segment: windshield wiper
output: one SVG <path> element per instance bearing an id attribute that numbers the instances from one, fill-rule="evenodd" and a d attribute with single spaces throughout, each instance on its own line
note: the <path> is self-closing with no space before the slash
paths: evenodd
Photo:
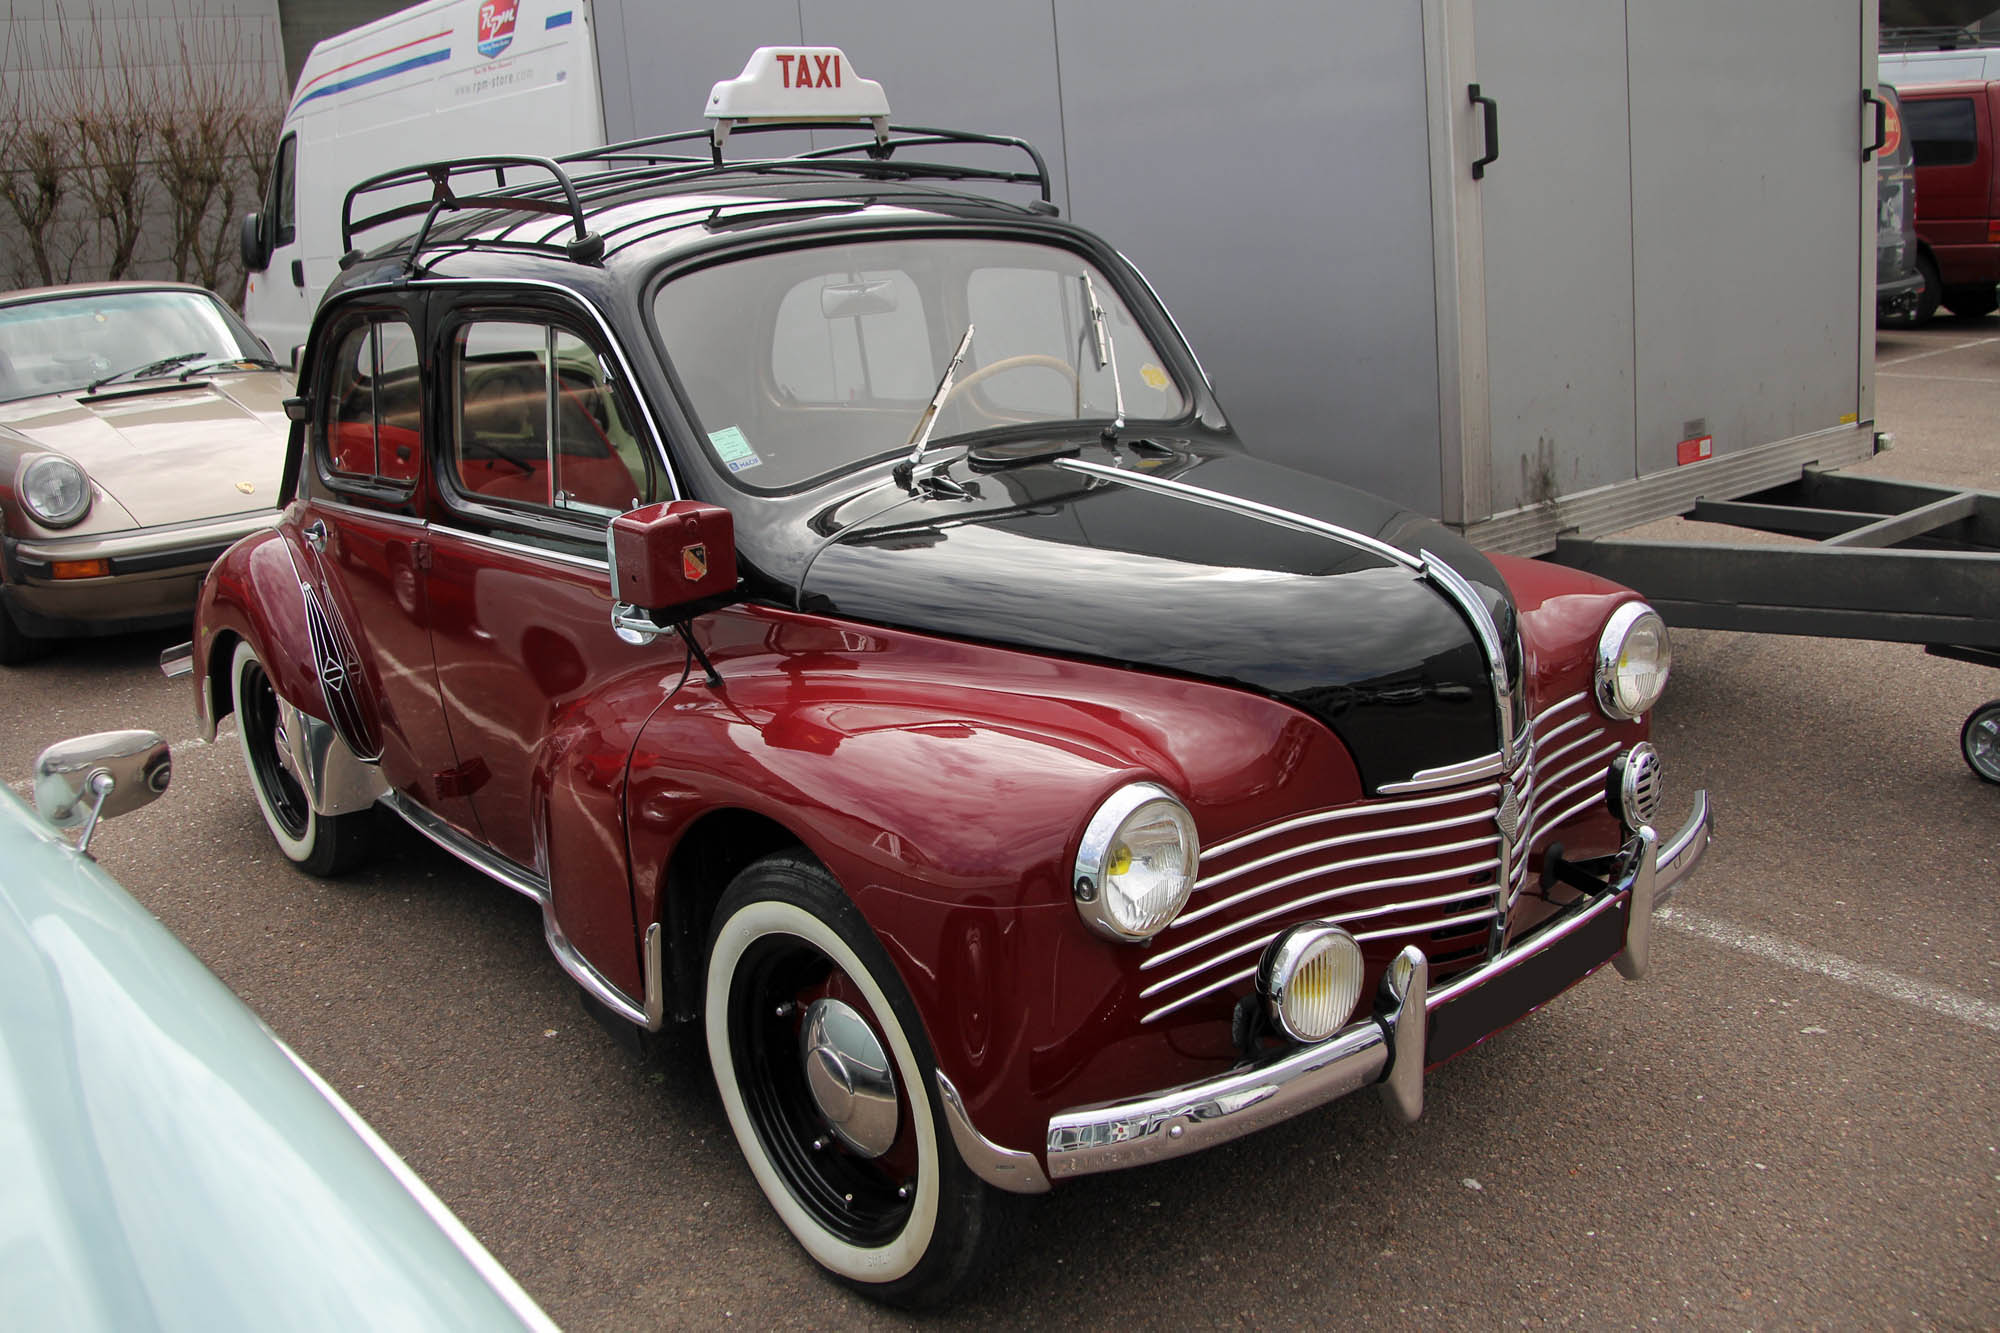
<path id="1" fill-rule="evenodd" d="M 185 381 L 197 374 L 232 367 L 276 370 L 281 368 L 273 359 L 257 356 L 206 356 L 185 368 L 176 379 Z"/>
<path id="2" fill-rule="evenodd" d="M 1115 438 L 1115 433 L 1125 427 L 1125 407 L 1113 340 L 1104 308 L 1098 300 L 1090 274 L 1086 272 L 1081 275 L 1083 291 L 1089 315 L 1094 355 L 1099 371 L 1109 367 L 1113 383 L 1115 416 L 1113 424 L 1105 433 L 1107 439 Z"/>
<path id="3" fill-rule="evenodd" d="M 922 459 L 938 415 L 952 388 L 956 374 L 969 349 L 974 333 L 974 326 L 969 323 L 926 408 L 910 437 L 911 454 L 893 470 L 892 475 L 896 483 L 915 492 L 915 469 Z"/>
<path id="4" fill-rule="evenodd" d="M 165 373 L 184 363 L 210 356 L 207 350 L 203 349 L 170 356 L 104 377 L 90 384 L 85 392 L 94 393 L 106 385 L 125 379 L 141 379 Z"/>

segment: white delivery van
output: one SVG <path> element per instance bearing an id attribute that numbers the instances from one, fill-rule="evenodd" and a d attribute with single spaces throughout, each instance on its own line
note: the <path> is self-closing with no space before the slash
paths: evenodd
<path id="1" fill-rule="evenodd" d="M 347 190 L 370 175 L 412 163 L 486 152 L 551 155 L 603 143 L 604 127 L 588 5 L 579 0 L 432 0 L 321 42 L 310 52 L 287 110 L 263 209 L 243 220 L 242 250 L 249 273 L 243 314 L 281 360 L 293 361 L 319 299 L 337 273 L 342 249 L 341 210 Z"/>

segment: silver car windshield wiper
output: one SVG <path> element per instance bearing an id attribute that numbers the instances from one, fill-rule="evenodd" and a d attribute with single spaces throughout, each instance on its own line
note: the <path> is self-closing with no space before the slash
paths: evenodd
<path id="1" fill-rule="evenodd" d="M 1119 430 L 1125 427 L 1125 408 L 1114 343 L 1106 313 L 1095 292 L 1093 280 L 1086 271 L 1081 276 L 1082 287 L 1089 315 L 1094 353 L 1098 369 L 1109 368 L 1113 382 L 1115 415 L 1112 430 Z"/>
<path id="2" fill-rule="evenodd" d="M 94 393 L 106 385 L 125 379 L 141 379 L 165 373 L 184 363 L 212 356 L 206 349 L 172 355 L 101 378 L 90 384 L 85 392 Z"/>
<path id="3" fill-rule="evenodd" d="M 921 462 L 938 415 L 945 401 L 949 397 L 958 370 L 968 352 L 974 333 L 974 325 L 969 323 L 928 404 L 910 437 L 911 454 L 895 469 L 895 479 L 903 486 L 911 488 L 916 466 Z"/>

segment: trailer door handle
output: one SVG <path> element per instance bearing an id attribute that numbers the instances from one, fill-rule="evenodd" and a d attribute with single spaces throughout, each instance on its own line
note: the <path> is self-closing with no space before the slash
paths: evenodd
<path id="1" fill-rule="evenodd" d="M 1487 166 L 1499 158 L 1499 139 L 1497 101 L 1489 97 L 1482 96 L 1480 84 L 1475 83 L 1468 86 L 1470 104 L 1483 108 L 1484 118 L 1483 126 L 1485 153 L 1471 164 L 1471 173 L 1474 179 L 1482 179 Z"/>
<path id="2" fill-rule="evenodd" d="M 305 284 L 303 264 L 301 259 L 294 259 L 291 263 L 291 276 L 296 287 L 303 288 Z"/>
<path id="3" fill-rule="evenodd" d="M 1875 113 L 1875 135 L 1873 143 L 1862 149 L 1861 160 L 1867 162 L 1887 143 L 1887 103 L 1875 95 L 1873 89 L 1863 89 L 1861 95 L 1864 109 L 1872 103 Z"/>

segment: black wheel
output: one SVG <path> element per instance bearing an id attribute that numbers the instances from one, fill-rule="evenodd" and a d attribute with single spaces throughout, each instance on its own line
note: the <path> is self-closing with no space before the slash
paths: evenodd
<path id="1" fill-rule="evenodd" d="M 1944 290 L 1943 302 L 1954 314 L 1963 318 L 1980 318 L 1990 314 L 2000 305 L 2000 295 L 1996 295 L 1995 283 L 1983 283 L 1962 287 L 1955 287 Z"/>
<path id="2" fill-rule="evenodd" d="M 1961 746 L 1963 757 L 1974 773 L 1987 782 L 2000 784 L 2000 699 L 1995 699 L 1981 706 L 1966 719 L 1961 731 Z"/>
<path id="3" fill-rule="evenodd" d="M 1915 322 L 1920 325 L 1928 322 L 1934 318 L 1941 303 L 1943 294 L 1942 284 L 1935 262 L 1928 253 L 1919 251 L 1915 266 L 1924 279 L 1923 288 L 1917 299 Z"/>
<path id="4" fill-rule="evenodd" d="M 21 631 L 3 605 L 0 605 L 0 665 L 10 666 L 24 664 L 42 656 L 50 649 L 49 641 L 32 636 Z"/>
<path id="5" fill-rule="evenodd" d="M 368 854 L 371 816 L 369 810 L 334 816 L 318 815 L 312 808 L 290 753 L 283 714 L 270 679 L 248 641 L 237 644 L 232 662 L 231 677 L 238 737 L 261 814 L 283 854 L 300 868 L 319 876 L 340 875 L 360 864 Z"/>
<path id="6" fill-rule="evenodd" d="M 807 1252 L 838 1280 L 877 1300 L 910 1308 L 938 1304 L 975 1281 L 997 1258 L 1019 1198 L 995 1190 L 974 1176 L 955 1149 L 932 1078 L 935 1062 L 913 1005 L 879 942 L 828 874 L 807 859 L 773 855 L 739 873 L 718 908 L 709 940 L 704 1025 L 713 1072 L 739 1146 L 771 1205 Z"/>

